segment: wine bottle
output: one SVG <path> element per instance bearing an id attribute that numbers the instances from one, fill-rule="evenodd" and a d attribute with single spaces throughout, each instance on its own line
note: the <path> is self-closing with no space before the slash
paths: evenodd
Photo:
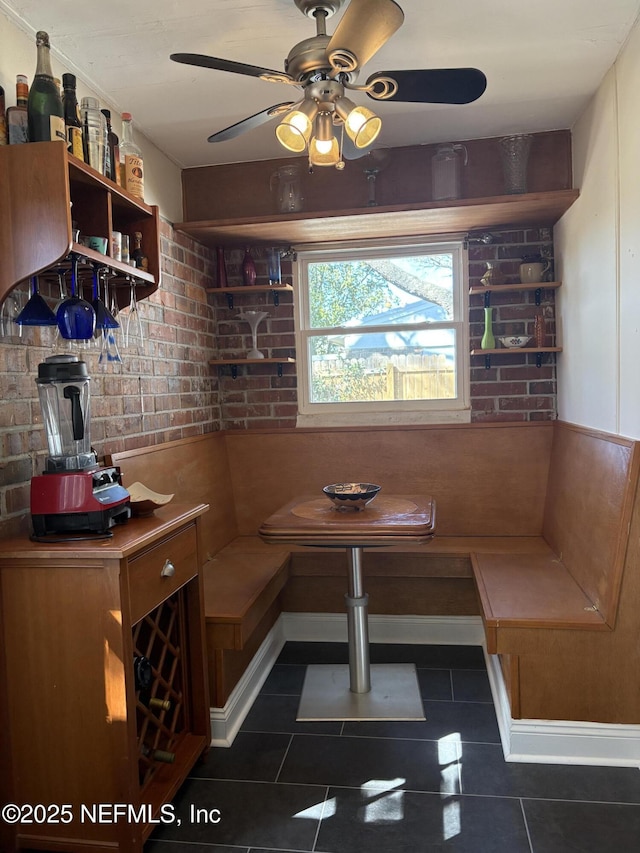
<path id="1" fill-rule="evenodd" d="M 45 31 L 40 31 L 36 34 L 37 56 L 36 73 L 29 92 L 27 108 L 28 112 L 29 140 L 33 142 L 66 139 L 63 107 L 59 90 L 54 81 L 51 66 L 49 36 Z"/>
<path id="2" fill-rule="evenodd" d="M 133 668 L 135 683 L 135 690 L 144 692 L 149 690 L 153 677 L 151 664 L 147 657 L 141 655 L 133 657 Z"/>
<path id="3" fill-rule="evenodd" d="M 6 145 L 8 141 L 7 138 L 7 134 L 5 110 L 5 93 L 4 88 L 0 85 L 0 145 Z"/>
<path id="4" fill-rule="evenodd" d="M 148 707 L 151 709 L 161 711 L 171 711 L 171 702 L 168 700 L 164 700 L 157 697 L 151 697 L 148 703 Z"/>
<path id="5" fill-rule="evenodd" d="M 122 113 L 122 137 L 119 148 L 121 186 L 128 192 L 142 199 L 144 198 L 144 170 L 142 152 L 138 145 L 134 142 L 133 134 L 132 117 L 130 113 Z"/>
<path id="6" fill-rule="evenodd" d="M 100 110 L 106 119 L 107 143 L 105 147 L 105 175 L 116 183 L 120 184 L 119 147 L 119 137 L 113 132 L 111 124 L 111 112 L 107 109 Z"/>
<path id="7" fill-rule="evenodd" d="M 28 113 L 27 108 L 29 89 L 26 75 L 17 75 L 16 80 L 16 105 L 7 109 L 6 116 L 9 144 L 25 143 L 29 141 L 28 124 Z"/>
<path id="8" fill-rule="evenodd" d="M 134 247 L 130 254 L 130 260 L 134 266 L 145 271 L 148 271 L 148 259 L 142 249 L 142 232 L 134 232 Z"/>
<path id="9" fill-rule="evenodd" d="M 65 126 L 68 145 L 68 150 L 77 158 L 84 161 L 84 151 L 82 125 L 76 93 L 76 79 L 75 75 L 68 73 L 64 73 L 62 78 L 63 86 L 63 105 L 65 121 Z"/>
<path id="10" fill-rule="evenodd" d="M 141 754 L 152 760 L 164 763 L 174 763 L 175 759 L 175 753 L 169 751 L 157 749 L 153 749 L 144 744 L 141 747 Z"/>

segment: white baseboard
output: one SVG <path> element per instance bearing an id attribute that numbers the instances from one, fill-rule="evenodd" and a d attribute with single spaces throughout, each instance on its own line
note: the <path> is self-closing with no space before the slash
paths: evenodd
<path id="1" fill-rule="evenodd" d="M 515 720 L 511 718 L 508 696 L 497 656 L 487 654 L 484 650 L 505 760 L 514 762 L 571 764 L 640 767 L 640 726 L 547 720 Z M 346 614 L 283 613 L 265 639 L 224 707 L 211 709 L 212 746 L 230 746 L 286 641 L 331 642 L 347 642 Z M 386 616 L 371 614 L 369 618 L 370 641 L 374 643 L 464 645 L 485 646 L 481 617 Z"/>

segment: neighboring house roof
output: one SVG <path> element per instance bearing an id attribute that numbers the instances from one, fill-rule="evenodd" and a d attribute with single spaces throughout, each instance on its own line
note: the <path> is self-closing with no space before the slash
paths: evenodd
<path id="1" fill-rule="evenodd" d="M 388 329 L 390 330 L 364 334 L 357 333 L 345 335 L 344 342 L 347 350 L 392 351 L 408 348 L 420 348 L 431 353 L 443 352 L 449 355 L 453 343 L 450 330 L 436 330 Z M 403 306 L 396 307 L 364 319 L 355 326 L 356 329 L 372 326 L 433 322 L 447 320 L 446 312 L 440 305 L 424 300 L 418 300 Z"/>

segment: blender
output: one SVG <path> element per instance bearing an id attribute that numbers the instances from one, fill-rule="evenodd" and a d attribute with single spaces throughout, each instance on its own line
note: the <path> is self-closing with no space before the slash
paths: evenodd
<path id="1" fill-rule="evenodd" d="M 88 531 L 104 534 L 115 524 L 124 522 L 130 517 L 129 494 L 122 486 L 118 467 L 99 467 L 95 452 L 91 448 L 89 423 L 90 413 L 90 380 L 85 363 L 72 354 L 51 356 L 38 365 L 38 377 L 36 381 L 46 434 L 49 454 L 46 460 L 44 472 L 31 480 L 31 513 L 35 537 L 42 537 L 49 533 Z"/>

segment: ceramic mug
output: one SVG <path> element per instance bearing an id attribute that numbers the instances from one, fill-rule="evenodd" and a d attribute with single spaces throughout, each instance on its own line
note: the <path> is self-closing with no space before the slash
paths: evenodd
<path id="1" fill-rule="evenodd" d="M 521 264 L 519 268 L 520 276 L 521 283 L 541 283 L 544 275 L 549 269 L 551 265 L 549 261 L 542 262 L 533 262 Z"/>
<path id="2" fill-rule="evenodd" d="M 88 239 L 88 247 L 102 254 L 106 254 L 109 241 L 106 237 L 90 236 L 86 239 Z"/>

